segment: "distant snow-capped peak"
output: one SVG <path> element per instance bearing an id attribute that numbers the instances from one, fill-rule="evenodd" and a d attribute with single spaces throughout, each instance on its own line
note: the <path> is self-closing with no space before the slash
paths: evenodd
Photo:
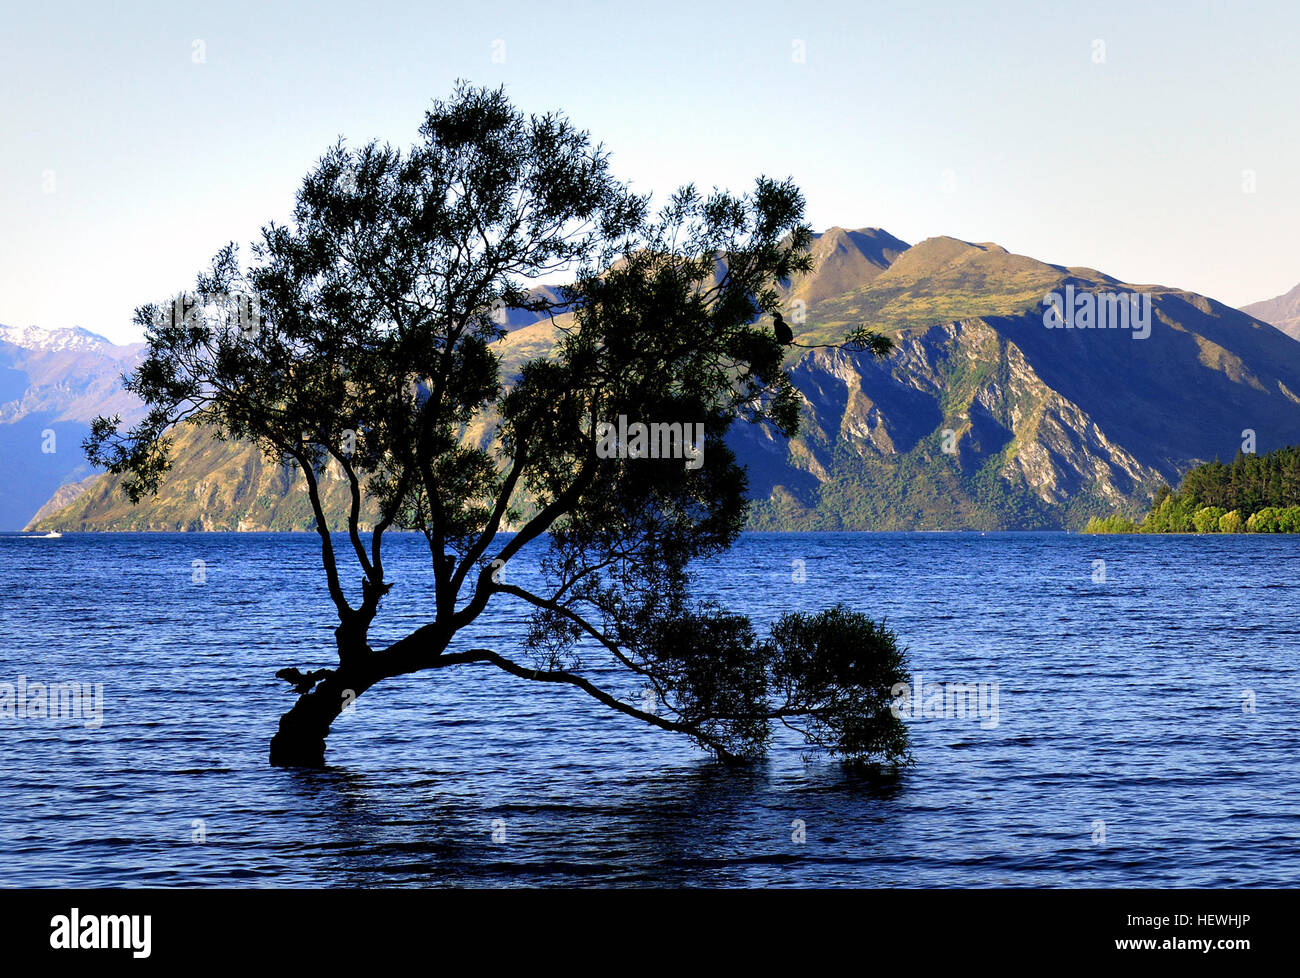
<path id="1" fill-rule="evenodd" d="M 0 340 L 30 350 L 57 352 L 77 352 L 81 351 L 110 352 L 115 349 L 115 345 L 105 338 L 80 327 L 45 329 L 33 326 L 17 327 L 0 325 Z"/>

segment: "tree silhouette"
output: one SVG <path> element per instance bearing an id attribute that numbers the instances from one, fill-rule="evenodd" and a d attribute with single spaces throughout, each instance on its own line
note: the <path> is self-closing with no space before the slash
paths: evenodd
<path id="1" fill-rule="evenodd" d="M 905 727 L 889 713 L 889 687 L 903 678 L 902 654 L 888 630 L 845 609 L 785 618 L 763 639 L 747 618 L 693 598 L 690 565 L 733 544 L 746 516 L 746 476 L 723 439 L 735 421 L 766 425 L 787 438 L 796 430 L 801 402 L 783 366 L 784 349 L 757 319 L 777 309 L 776 284 L 810 268 L 802 195 L 791 182 L 760 178 L 745 196 L 683 188 L 658 211 L 609 174 L 607 154 L 560 114 L 525 117 L 503 93 L 459 85 L 450 100 L 434 102 L 409 152 L 372 142 L 355 151 L 340 142 L 305 176 L 290 224 L 266 226 L 246 267 L 233 244 L 220 252 L 193 292 L 135 313 L 148 338 L 148 354 L 126 384 L 150 406 L 144 421 L 122 434 L 117 418 L 97 418 L 85 446 L 90 459 L 120 474 L 132 500 L 154 491 L 170 463 L 170 432 L 179 424 L 204 425 L 223 437 L 245 439 L 303 472 L 319 535 L 325 583 L 338 614 L 336 667 L 304 673 L 292 667 L 278 673 L 300 694 L 270 744 L 273 765 L 321 765 L 329 728 L 344 706 L 381 680 L 423 670 L 485 662 L 527 681 L 568 684 L 630 717 L 689 736 L 727 761 L 761 755 L 777 722 L 799 729 L 809 741 L 852 760 L 897 763 L 906 758 Z M 427 540 L 435 583 L 427 623 L 382 650 L 370 647 L 367 633 L 393 583 L 385 575 L 383 540 L 389 529 L 417 529 Z M 504 378 L 494 343 L 504 335 L 499 312 L 511 309 L 551 316 L 560 330 L 555 347 Z M 465 647 L 459 637 L 494 600 L 531 606 L 531 626 L 515 651 Z M 654 693 L 653 706 L 623 702 L 583 669 L 592 648 Z M 351 501 L 336 539 L 321 503 L 320 480 L 327 467 L 347 480 Z M 598 451 L 619 418 L 657 426 L 657 442 Z M 547 586 L 525 590 L 499 571 L 525 550 L 535 553 Z M 528 290 L 528 282 L 562 272 L 571 284 L 554 293 Z M 361 525 L 366 494 L 380 515 L 372 527 Z M 354 560 L 360 592 L 344 589 Z"/>

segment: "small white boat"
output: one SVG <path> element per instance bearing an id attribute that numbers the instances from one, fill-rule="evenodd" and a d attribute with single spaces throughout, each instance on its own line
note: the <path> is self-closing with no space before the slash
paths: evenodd
<path id="1" fill-rule="evenodd" d="M 45 539 L 56 539 L 62 537 L 62 533 L 57 531 L 52 531 L 40 536 L 40 538 Z"/>

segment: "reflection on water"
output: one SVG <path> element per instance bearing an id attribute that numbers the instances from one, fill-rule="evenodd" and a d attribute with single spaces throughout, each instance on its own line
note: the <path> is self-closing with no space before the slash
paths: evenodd
<path id="1" fill-rule="evenodd" d="M 744 885 L 750 868 L 799 864 L 808 860 L 807 842 L 793 842 L 800 823 L 821 851 L 811 860 L 832 870 L 841 862 L 849 883 L 855 858 L 842 853 L 832 830 L 836 809 L 864 809 L 902 791 L 904 777 L 870 777 L 830 762 L 810 765 L 796 784 L 784 783 L 767 762 L 736 770 L 700 759 L 673 769 L 574 793 L 573 797 L 509 803 L 471 810 L 449 799 L 441 781 L 410 784 L 413 794 L 400 809 L 388 796 L 392 788 L 345 770 L 288 773 L 299 811 L 313 812 L 306 840 L 295 850 L 300 858 L 330 864 L 339 884 L 356 886 L 410 882 L 484 886 L 508 878 L 524 885 L 578 879 L 641 885 Z M 889 826 L 882 816 L 872 832 L 874 844 L 887 844 Z M 768 827 L 761 839 L 751 830 L 756 824 Z M 788 845 L 772 848 L 784 831 Z M 767 871 L 774 881 L 782 878 L 778 868 Z"/>
<path id="2" fill-rule="evenodd" d="M 0 539 L 1 680 L 103 682 L 106 714 L 100 730 L 69 721 L 0 719 L 0 790 L 12 803 L 0 810 L 0 883 L 12 885 L 1092 885 L 1295 885 L 1300 697 L 1294 540 L 1256 537 L 1204 539 L 1086 538 L 1050 534 L 754 535 L 705 570 L 701 584 L 714 598 L 766 622 L 785 612 L 815 610 L 840 600 L 891 621 L 925 682 L 999 683 L 1000 722 L 919 717 L 911 722 L 918 765 L 893 778 L 872 777 L 805 754 L 796 738 L 781 735 L 765 763 L 729 771 L 675 736 L 612 713 L 573 689 L 534 686 L 481 665 L 404 678 L 369 691 L 336 726 L 325 771 L 279 771 L 266 765 L 266 744 L 291 696 L 275 669 L 328 665 L 330 609 L 311 536 L 201 535 L 71 535 L 56 543 Z M 420 623 L 429 587 L 417 539 L 399 538 L 379 644 Z M 468 640 L 515 652 L 526 609 L 503 605 Z M 627 699 L 640 695 L 637 685 L 614 674 L 603 678 Z M 206 561 L 208 584 L 191 585 L 191 560 Z M 1091 581 L 1095 558 L 1106 559 L 1108 584 Z M 791 581 L 792 561 L 804 561 L 806 584 Z"/>

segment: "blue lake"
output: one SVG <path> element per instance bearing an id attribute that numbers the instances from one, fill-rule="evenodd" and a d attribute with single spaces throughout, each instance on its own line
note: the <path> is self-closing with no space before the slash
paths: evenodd
<path id="1" fill-rule="evenodd" d="M 686 740 L 608 710 L 576 689 L 528 684 L 483 664 L 407 677 L 371 689 L 334 727 L 325 771 L 286 771 L 267 766 L 267 742 L 294 696 L 274 671 L 331 665 L 332 617 L 314 535 L 70 534 L 58 540 L 0 537 L 0 681 L 103 683 L 103 726 L 72 719 L 0 718 L 0 884 L 24 886 L 510 885 L 905 886 L 1300 886 L 1300 537 L 1090 537 L 1060 534 L 753 534 L 701 572 L 704 593 L 764 624 L 789 611 L 814 611 L 840 601 L 890 622 L 924 682 L 998 683 L 998 721 L 933 717 L 910 720 L 916 764 L 894 780 L 869 779 L 806 752 L 794 734 L 779 736 L 767 762 L 737 771 L 719 767 Z M 389 578 L 397 582 L 371 635 L 378 647 L 425 621 L 431 582 L 422 537 L 390 537 Z M 488 611 L 467 640 L 516 653 L 528 609 L 506 601 Z M 638 683 L 607 675 L 617 694 L 636 702 Z M 522 557 L 509 567 L 524 582 L 530 573 Z M 194 561 L 203 561 L 206 581 L 194 584 Z"/>

